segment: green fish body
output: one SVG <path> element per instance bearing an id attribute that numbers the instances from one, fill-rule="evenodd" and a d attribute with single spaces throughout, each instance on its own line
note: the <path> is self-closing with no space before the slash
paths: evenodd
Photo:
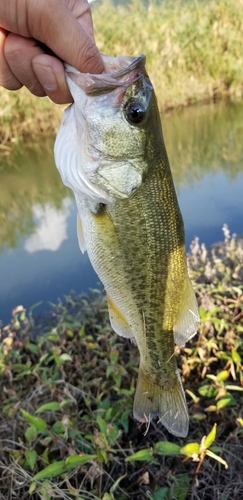
<path id="1" fill-rule="evenodd" d="M 68 109 L 69 117 L 64 117 L 55 148 L 56 162 L 65 183 L 74 190 L 78 209 L 78 234 L 81 251 L 87 249 L 91 262 L 106 290 L 111 325 L 118 334 L 135 340 L 140 353 L 140 367 L 134 403 L 134 417 L 141 422 L 149 422 L 155 416 L 172 434 L 184 437 L 188 432 L 188 415 L 185 397 L 174 353 L 175 343 L 181 347 L 197 332 L 198 316 L 196 299 L 188 276 L 183 222 L 177 200 L 163 138 L 158 108 L 153 88 L 145 70 L 143 55 L 138 58 L 104 58 L 109 72 L 105 75 L 92 75 L 93 80 L 87 84 L 87 76 L 72 72 L 72 68 L 67 69 L 67 80 L 74 99 L 74 106 Z M 70 161 L 70 151 L 77 151 Z M 67 135 L 67 125 L 72 124 Z M 80 177 L 81 165 L 84 171 Z M 71 142 L 77 147 L 70 147 Z"/>

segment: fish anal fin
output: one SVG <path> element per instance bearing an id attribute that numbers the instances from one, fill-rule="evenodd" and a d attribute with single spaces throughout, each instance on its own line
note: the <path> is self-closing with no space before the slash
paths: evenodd
<path id="1" fill-rule="evenodd" d="M 191 283 L 189 277 L 188 277 L 185 284 L 184 290 L 182 296 L 182 300 L 180 304 L 178 315 L 173 330 L 175 343 L 179 346 L 183 346 L 197 333 L 198 325 L 200 318 L 198 312 L 198 307 L 197 302 L 193 288 Z"/>
<path id="2" fill-rule="evenodd" d="M 77 233 L 79 246 L 82 253 L 84 253 L 86 250 L 86 246 L 84 237 L 83 232 L 82 222 L 80 217 L 78 212 L 77 215 Z"/>
<path id="3" fill-rule="evenodd" d="M 138 380 L 135 395 L 133 413 L 135 418 L 140 422 L 149 424 L 151 420 L 157 416 L 159 422 L 163 424 L 171 434 L 181 437 L 186 437 L 188 433 L 189 420 L 185 396 L 178 369 L 176 369 L 176 374 L 173 383 L 170 387 L 167 387 L 163 384 L 160 385 L 153 383 L 149 375 L 144 373 L 142 368 L 140 365 Z"/>
<path id="4" fill-rule="evenodd" d="M 129 324 L 128 323 L 125 317 L 109 294 L 107 293 L 106 292 L 109 312 L 110 321 L 111 325 L 115 332 L 121 336 L 128 338 L 134 338 L 134 335 Z"/>

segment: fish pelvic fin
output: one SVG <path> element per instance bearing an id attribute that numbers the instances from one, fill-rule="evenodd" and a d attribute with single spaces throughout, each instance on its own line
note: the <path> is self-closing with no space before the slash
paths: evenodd
<path id="1" fill-rule="evenodd" d="M 158 423 L 161 422 L 171 434 L 181 437 L 186 437 L 188 433 L 189 419 L 184 390 L 182 386 L 180 375 L 178 369 L 176 369 L 176 376 L 174 379 L 174 383 L 170 387 L 154 384 L 148 374 L 145 374 L 141 366 L 140 366 L 138 379 L 134 402 L 133 412 L 134 418 L 143 423 L 149 423 L 153 418 L 158 417 Z"/>
<path id="2" fill-rule="evenodd" d="M 187 278 L 182 296 L 182 300 L 179 308 L 179 312 L 173 330 L 175 343 L 179 346 L 183 346 L 197 333 L 198 325 L 200 319 L 198 311 L 198 307 L 197 302 L 193 288 L 189 277 Z"/>
<path id="3" fill-rule="evenodd" d="M 122 312 L 121 312 L 119 308 L 109 294 L 106 291 L 109 314 L 110 322 L 112 327 L 117 334 L 124 337 L 129 338 L 134 341 L 134 335 L 131 328 Z"/>
<path id="4" fill-rule="evenodd" d="M 79 246 L 82 253 L 84 254 L 86 250 L 86 246 L 84 237 L 82 223 L 79 213 L 77 213 L 77 233 Z"/>

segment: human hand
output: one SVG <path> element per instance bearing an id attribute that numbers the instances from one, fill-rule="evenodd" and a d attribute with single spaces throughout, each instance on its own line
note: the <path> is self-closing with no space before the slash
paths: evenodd
<path id="1" fill-rule="evenodd" d="M 40 97 L 47 95 L 56 103 L 62 104 L 71 102 L 72 98 L 67 87 L 64 70 L 63 60 L 82 72 L 101 73 L 104 68 L 101 56 L 95 44 L 93 32 L 91 12 L 88 0 L 0 0 L 0 85 L 9 90 L 17 90 L 24 85 L 35 95 Z"/>

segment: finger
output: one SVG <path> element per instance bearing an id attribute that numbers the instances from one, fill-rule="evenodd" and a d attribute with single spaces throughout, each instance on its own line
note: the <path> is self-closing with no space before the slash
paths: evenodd
<path id="1" fill-rule="evenodd" d="M 25 86 L 35 95 L 40 97 L 46 95 L 45 91 L 36 76 L 32 66 L 32 59 L 37 55 L 43 54 L 42 50 L 34 39 L 24 37 L 10 33 L 7 37 L 5 42 L 4 51 L 5 58 L 10 69 L 18 81 Z"/>
<path id="2" fill-rule="evenodd" d="M 83 15 L 80 9 L 79 23 L 66 2 L 61 0 L 46 0 L 46 9 L 43 8 L 44 1 L 37 1 L 30 2 L 30 11 L 33 4 L 35 7 L 34 15 L 30 15 L 31 21 L 29 28 L 33 37 L 41 41 L 45 44 L 62 60 L 68 63 L 83 72 L 97 73 L 101 73 L 104 69 L 103 61 L 92 36 L 86 30 L 88 15 L 90 8 L 86 0 L 80 0 L 80 5 L 83 4 Z M 93 25 L 89 23 L 89 31 Z"/>
<path id="3" fill-rule="evenodd" d="M 5 48 L 5 44 L 7 37 L 7 32 L 1 28 L 0 29 L 0 85 L 9 90 L 16 90 L 22 87 L 22 83 L 18 80 L 11 70 L 7 62 L 4 54 Z"/>
<path id="4" fill-rule="evenodd" d="M 85 0 L 68 0 L 68 5 L 75 17 L 80 23 L 85 31 L 94 39 L 93 24 L 92 20 L 91 9 L 89 3 Z"/>
<path id="5" fill-rule="evenodd" d="M 68 88 L 66 81 L 64 67 L 61 61 L 58 59 L 49 55 L 43 55 L 39 55 L 33 58 L 32 63 L 33 69 L 37 78 L 40 82 L 46 93 L 50 98 L 54 102 L 58 104 L 66 104 L 72 102 L 73 100 Z"/>

